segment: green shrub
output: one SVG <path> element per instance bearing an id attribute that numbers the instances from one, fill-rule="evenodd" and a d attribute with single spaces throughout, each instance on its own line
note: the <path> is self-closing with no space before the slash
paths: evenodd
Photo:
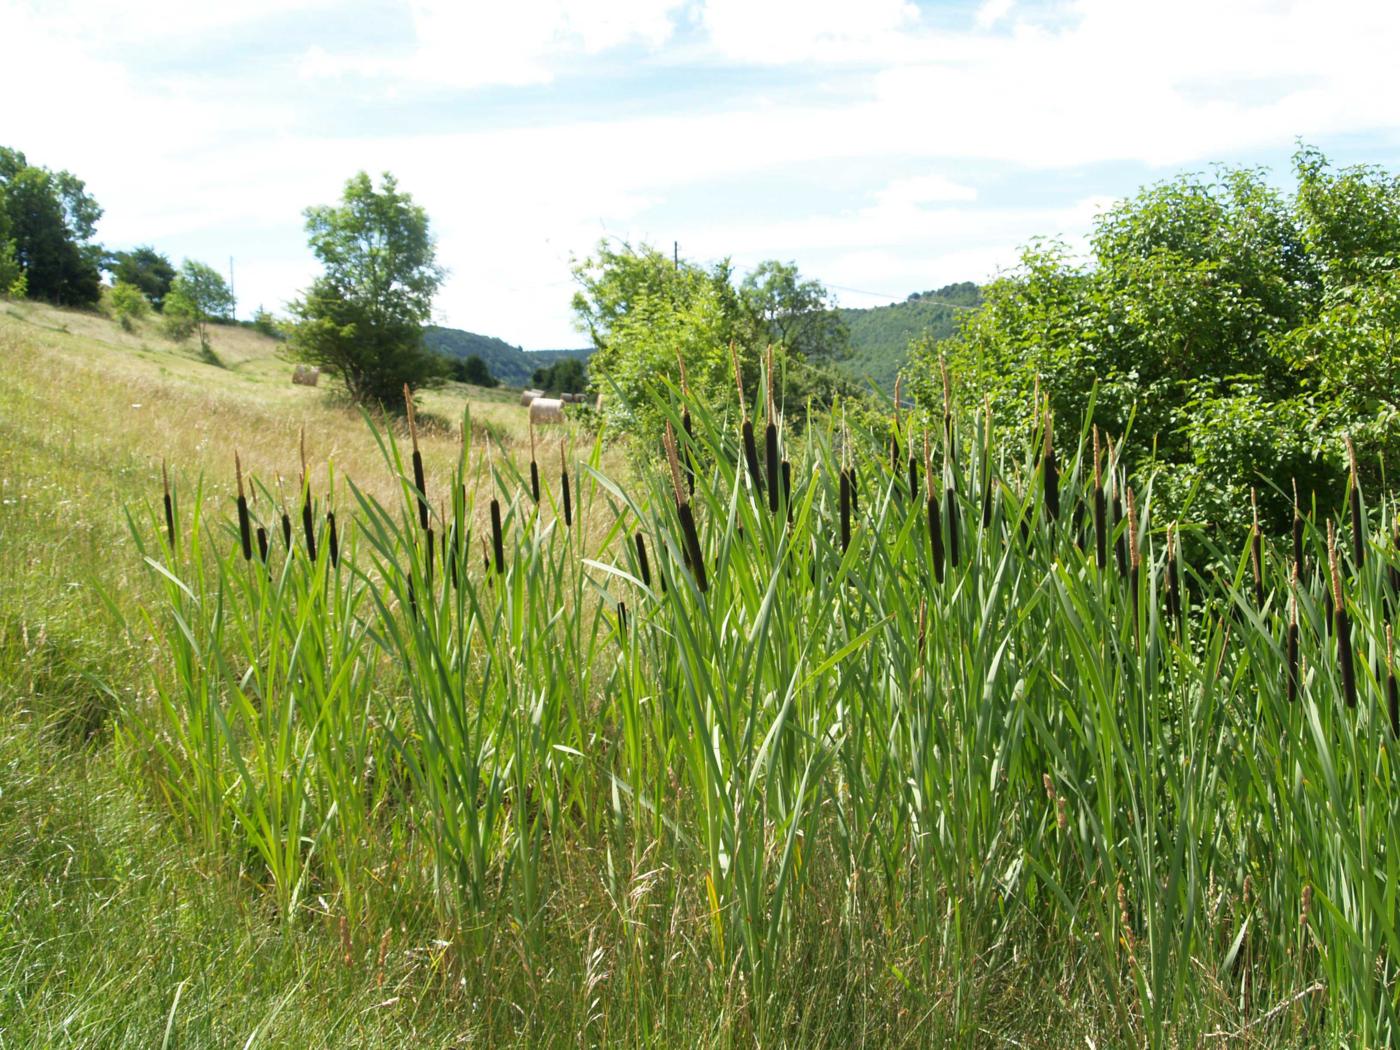
<path id="1" fill-rule="evenodd" d="M 133 331 L 136 322 L 145 318 L 150 313 L 150 303 L 140 289 L 123 281 L 117 281 L 108 292 L 108 302 L 114 315 L 124 330 Z"/>
<path id="2" fill-rule="evenodd" d="M 942 412 L 939 358 L 947 359 L 963 409 L 977 409 L 987 398 L 999 427 L 1024 437 L 1039 419 L 1030 407 L 1037 391 L 1053 410 L 1058 442 L 1074 442 L 1086 413 L 1101 430 L 1120 437 L 1131 428 L 1136 469 L 1160 471 L 1157 491 L 1165 509 L 1234 530 L 1248 524 L 1251 488 L 1261 492 L 1269 524 L 1287 528 L 1293 483 L 1324 501 L 1340 498 L 1343 436 L 1354 436 L 1365 482 L 1379 483 L 1384 462 L 1400 462 L 1400 178 L 1366 166 L 1332 172 L 1317 151 L 1302 149 L 1295 159 L 1299 188 L 1291 197 L 1278 192 L 1257 169 L 1220 169 L 1211 177 L 1185 175 L 1150 187 L 1098 216 L 1087 262 L 1056 242 L 1036 242 L 1026 249 L 1019 269 L 987 286 L 981 307 L 965 315 L 955 337 L 915 347 L 905 378 L 924 409 Z"/>

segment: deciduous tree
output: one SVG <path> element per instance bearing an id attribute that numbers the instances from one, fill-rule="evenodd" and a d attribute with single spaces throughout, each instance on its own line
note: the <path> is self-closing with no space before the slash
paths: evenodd
<path id="1" fill-rule="evenodd" d="M 29 164 L 23 152 L 0 146 L 0 186 L 9 223 L 13 257 L 23 273 L 28 296 L 61 305 L 91 305 L 100 299 L 99 265 L 101 250 L 90 242 L 102 210 L 88 193 L 82 180 L 65 171 L 55 172 Z"/>
<path id="2" fill-rule="evenodd" d="M 435 246 L 426 212 L 385 172 L 377 189 L 364 171 L 347 181 L 340 204 L 311 207 L 305 214 L 310 246 L 323 266 L 323 273 L 290 309 L 297 320 L 291 342 L 299 356 L 340 376 L 352 398 L 361 404 L 399 405 L 403 384 L 415 388 L 442 375 L 441 361 L 422 347 L 422 326 L 430 319 L 432 300 L 445 274 L 435 261 Z"/>
<path id="3" fill-rule="evenodd" d="M 158 312 L 163 308 L 164 297 L 169 293 L 177 272 L 167 257 L 149 246 L 142 246 L 129 251 L 118 252 L 110 257 L 105 267 L 112 275 L 116 282 L 123 282 L 139 289 Z"/>

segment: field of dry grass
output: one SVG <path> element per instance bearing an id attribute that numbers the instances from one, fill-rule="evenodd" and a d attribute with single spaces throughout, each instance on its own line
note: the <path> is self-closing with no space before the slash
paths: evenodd
<path id="1" fill-rule="evenodd" d="M 213 363 L 202 355 L 196 343 L 173 344 L 150 322 L 128 334 L 101 315 L 56 309 L 33 303 L 5 303 L 0 310 L 0 376 L 7 408 L 25 413 L 28 434 L 39 424 L 39 440 L 91 446 L 138 464 L 144 460 L 149 484 L 157 485 L 162 458 L 187 477 L 203 474 L 216 490 L 232 487 L 232 455 L 236 448 L 250 472 L 268 479 L 299 475 L 299 436 L 304 427 L 312 469 L 323 470 L 328 462 L 363 485 L 372 486 L 383 472 L 382 458 L 358 411 L 341 401 L 333 390 L 292 385 L 292 362 L 284 344 L 245 327 L 214 326 L 211 338 Z M 457 456 L 463 412 L 469 407 L 475 436 L 523 464 L 529 461 L 526 417 L 513 392 L 452 384 L 420 394 L 421 439 L 426 466 L 446 468 Z M 540 446 L 551 449 L 563 438 L 572 444 L 592 438 L 570 425 L 539 434 Z"/>

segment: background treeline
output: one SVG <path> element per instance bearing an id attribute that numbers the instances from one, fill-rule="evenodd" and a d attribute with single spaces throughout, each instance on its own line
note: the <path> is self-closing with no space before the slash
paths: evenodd
<path id="1" fill-rule="evenodd" d="M 1291 522 L 1295 481 L 1302 499 L 1335 508 L 1344 491 L 1347 466 L 1344 435 L 1354 440 L 1365 485 L 1377 492 L 1400 449 L 1400 178 L 1373 165 L 1334 169 L 1319 151 L 1302 147 L 1293 159 L 1297 190 L 1285 194 L 1269 184 L 1262 169 L 1222 168 L 1163 181 L 1110 208 L 1096 219 L 1087 259 L 1056 241 L 1038 241 L 1026 248 L 1019 268 L 986 286 L 982 306 L 965 314 L 951 339 L 922 341 L 905 369 L 906 385 L 928 411 L 943 411 L 939 359 L 945 359 L 964 409 L 989 405 L 998 428 L 1015 432 L 1036 427 L 1036 392 L 1050 400 L 1059 441 L 1073 442 L 1085 419 L 1123 440 L 1124 456 L 1137 473 L 1156 471 L 1155 495 L 1165 514 L 1236 530 L 1250 521 L 1250 488 L 1256 488 L 1265 526 L 1279 533 Z"/>
<path id="2" fill-rule="evenodd" d="M 166 334 L 179 341 L 198 335 L 202 349 L 209 351 L 208 324 L 233 321 L 235 302 L 232 290 L 217 269 L 188 258 L 177 269 L 168 257 L 148 245 L 125 251 L 109 252 L 93 239 L 103 210 L 87 189 L 84 181 L 66 170 L 55 171 L 31 163 L 23 152 L 0 145 L 0 295 L 44 301 L 57 306 L 95 307 L 105 299 L 108 310 L 128 330 L 152 312 L 161 315 Z M 260 309 L 253 324 L 268 331 L 272 328 L 271 317 Z M 101 282 L 104 270 L 113 279 L 110 288 Z"/>
<path id="3" fill-rule="evenodd" d="M 603 420 L 615 431 L 655 436 L 659 422 L 652 394 L 667 381 L 714 406 L 737 405 L 739 386 L 756 391 L 765 349 L 773 346 L 782 366 L 779 392 L 790 422 L 803 419 L 808 407 L 829 408 L 841 398 L 859 395 L 861 386 L 833 366 L 848 356 L 849 332 L 820 282 L 802 276 L 793 262 L 764 261 L 739 282 L 728 259 L 705 265 L 661 252 L 651 246 L 603 240 L 591 256 L 575 263 L 574 274 L 579 287 L 572 302 L 577 323 L 596 348 L 588 363 L 593 389 L 604 394 Z"/>
<path id="4" fill-rule="evenodd" d="M 30 164 L 23 153 L 0 145 L 0 293 L 16 297 L 28 296 L 62 306 L 95 305 L 100 295 L 101 248 L 91 241 L 103 210 L 87 192 L 84 182 L 67 171 L 54 171 Z"/>

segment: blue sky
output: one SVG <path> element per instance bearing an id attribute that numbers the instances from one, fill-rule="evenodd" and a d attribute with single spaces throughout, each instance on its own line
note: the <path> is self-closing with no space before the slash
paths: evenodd
<path id="1" fill-rule="evenodd" d="M 741 273 L 767 257 L 790 260 L 834 289 L 843 305 L 871 306 L 959 279 L 983 280 L 1015 262 L 1018 247 L 1040 234 L 1081 240 L 1098 209 L 1148 182 L 1217 162 L 1266 166 L 1285 188 L 1295 141 L 1305 138 L 1340 164 L 1369 162 L 1400 169 L 1400 4 L 1392 0 L 1096 0 L 912 3 L 907 0 L 524 0 L 508 2 L 267 0 L 127 3 L 0 0 L 0 47 L 7 69 L 0 142 L 23 149 L 33 162 L 77 172 L 107 210 L 98 237 L 114 248 L 149 242 L 172 256 L 234 266 L 241 314 L 262 305 L 279 312 L 316 271 L 301 226 L 305 206 L 333 201 L 355 170 L 391 171 L 429 212 L 449 277 L 436 303 L 437 320 L 534 348 L 581 345 L 570 316 L 570 262 L 607 237 L 650 242 L 701 261 L 730 256 Z"/>

